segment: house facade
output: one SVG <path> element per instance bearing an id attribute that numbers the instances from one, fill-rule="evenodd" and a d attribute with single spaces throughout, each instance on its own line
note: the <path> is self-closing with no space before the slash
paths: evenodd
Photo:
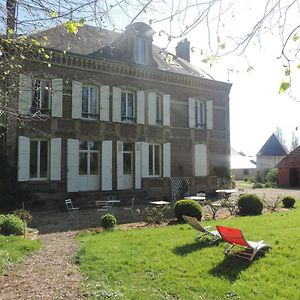
<path id="1" fill-rule="evenodd" d="M 277 165 L 288 153 L 286 149 L 278 139 L 275 134 L 272 134 L 257 154 L 256 167 L 257 172 L 257 176 L 262 179 L 263 179 L 266 174 L 269 170 Z"/>
<path id="2" fill-rule="evenodd" d="M 147 24 L 135 23 L 120 34 L 98 29 L 87 25 L 79 29 L 78 36 L 72 36 L 64 32 L 64 27 L 57 27 L 41 33 L 41 37 L 47 36 L 47 49 L 51 49 L 50 67 L 44 63 L 42 54 L 29 60 L 19 78 L 19 112 L 30 120 L 21 128 L 10 128 L 7 133 L 5 149 L 10 159 L 18 168 L 18 181 L 26 188 L 33 192 L 40 203 L 48 202 L 54 204 L 66 197 L 77 197 L 83 201 L 87 199 L 98 199 L 105 195 L 114 195 L 121 199 L 134 195 L 141 202 L 150 199 L 171 199 L 175 189 L 181 184 L 183 179 L 188 181 L 190 192 L 194 193 L 199 190 L 211 191 L 217 187 L 217 175 L 214 171 L 220 167 L 229 168 L 230 143 L 229 128 L 229 100 L 230 84 L 203 78 L 188 62 L 178 56 L 173 56 L 152 44 L 153 30 Z"/>

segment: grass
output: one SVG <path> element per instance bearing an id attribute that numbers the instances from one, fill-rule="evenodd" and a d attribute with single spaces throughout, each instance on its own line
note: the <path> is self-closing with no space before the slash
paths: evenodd
<path id="1" fill-rule="evenodd" d="M 6 265 L 12 262 L 16 262 L 19 261 L 25 256 L 34 251 L 40 249 L 41 245 L 40 241 L 34 241 L 25 239 L 21 237 L 15 236 L 4 236 L 0 235 L 0 274 L 2 273 Z"/>
<path id="2" fill-rule="evenodd" d="M 217 220 L 203 223 L 207 225 L 222 224 L 242 229 L 247 239 L 256 241 L 262 239 L 273 247 L 264 257 L 251 263 L 235 257 L 224 257 L 223 252 L 224 242 L 217 245 L 210 245 L 206 242 L 194 242 L 195 231 L 186 224 L 169 226 L 162 228 L 155 228 L 108 232 L 94 234 L 82 233 L 78 238 L 81 248 L 77 256 L 77 260 L 83 273 L 87 278 L 86 287 L 92 299 L 114 298 L 119 299 L 295 299 L 299 295 L 300 281 L 300 208 L 292 210 L 252 217 L 238 217 L 225 220 Z"/>

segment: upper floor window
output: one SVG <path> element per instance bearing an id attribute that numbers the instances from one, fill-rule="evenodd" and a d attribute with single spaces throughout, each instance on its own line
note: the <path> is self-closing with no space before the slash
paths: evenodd
<path id="1" fill-rule="evenodd" d="M 160 176 L 161 172 L 161 146 L 158 144 L 150 144 L 149 147 L 149 175 L 152 176 Z"/>
<path id="2" fill-rule="evenodd" d="M 162 125 L 163 122 L 162 117 L 162 96 L 160 95 L 156 95 L 156 124 L 158 125 Z"/>
<path id="3" fill-rule="evenodd" d="M 82 88 L 82 117 L 84 118 L 93 119 L 97 119 L 98 115 L 98 88 L 95 86 L 88 85 L 84 85 Z"/>
<path id="4" fill-rule="evenodd" d="M 80 142 L 79 151 L 79 174 L 82 175 L 95 175 L 99 174 L 99 142 L 92 142 L 94 141 L 88 142 L 82 141 Z"/>
<path id="5" fill-rule="evenodd" d="M 146 40 L 142 38 L 137 37 L 135 40 L 135 62 L 139 64 L 146 64 Z"/>
<path id="6" fill-rule="evenodd" d="M 33 179 L 47 179 L 48 177 L 49 162 L 48 151 L 49 153 L 49 148 L 48 141 L 44 140 L 31 140 L 30 143 L 29 170 L 30 178 Z"/>
<path id="7" fill-rule="evenodd" d="M 34 81 L 33 79 L 33 87 L 32 100 L 30 110 L 31 113 L 33 113 L 50 114 L 51 110 L 51 106 L 50 99 L 51 101 L 50 92 L 50 86 L 51 88 L 50 80 L 39 79 L 35 79 Z"/>
<path id="8" fill-rule="evenodd" d="M 128 122 L 135 122 L 135 95 L 133 92 L 127 91 L 122 91 L 121 94 L 121 121 Z"/>
<path id="9" fill-rule="evenodd" d="M 195 102 L 195 127 L 201 128 L 205 128 L 205 106 L 204 102 L 197 100 Z"/>

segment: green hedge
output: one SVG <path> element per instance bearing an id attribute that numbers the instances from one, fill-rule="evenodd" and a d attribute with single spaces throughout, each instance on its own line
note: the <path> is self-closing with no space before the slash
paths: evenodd
<path id="1" fill-rule="evenodd" d="M 116 225 L 117 221 L 115 217 L 111 214 L 105 214 L 105 215 L 101 217 L 101 226 L 106 230 L 110 229 L 114 229 Z"/>
<path id="2" fill-rule="evenodd" d="M 240 194 L 238 201 L 238 205 L 239 211 L 241 215 L 258 215 L 262 213 L 263 208 L 263 204 L 259 197 L 257 195 L 251 194 L 242 194 L 241 196 Z"/>
<path id="3" fill-rule="evenodd" d="M 294 207 L 295 202 L 295 198 L 294 198 L 290 196 L 285 196 L 282 200 L 283 206 L 286 208 L 290 208 Z"/>

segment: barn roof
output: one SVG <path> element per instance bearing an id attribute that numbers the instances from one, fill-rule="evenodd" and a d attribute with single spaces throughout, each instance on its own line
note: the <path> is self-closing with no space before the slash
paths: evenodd
<path id="1" fill-rule="evenodd" d="M 300 168 L 300 146 L 299 146 L 296 148 L 284 158 L 275 166 L 278 168 Z"/>
<path id="2" fill-rule="evenodd" d="M 257 156 L 284 156 L 288 154 L 288 152 L 284 146 L 282 144 L 274 133 L 270 136 L 270 137 L 262 147 L 257 154 Z"/>

